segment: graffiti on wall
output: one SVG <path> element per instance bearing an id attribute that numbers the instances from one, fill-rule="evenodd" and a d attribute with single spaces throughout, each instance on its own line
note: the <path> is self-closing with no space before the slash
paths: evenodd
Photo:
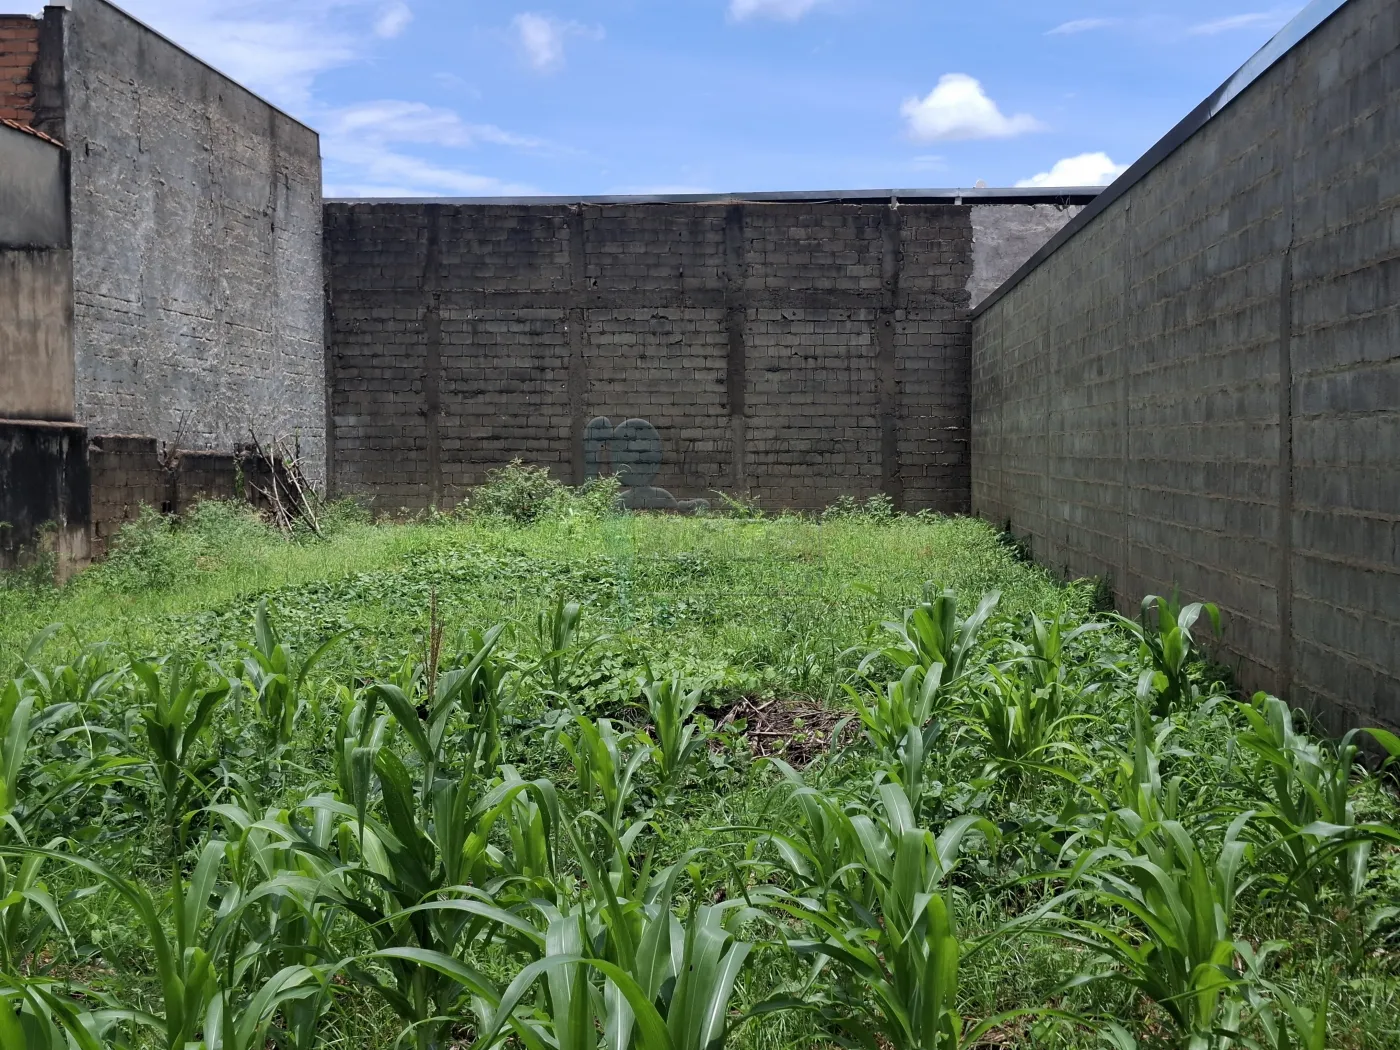
<path id="1" fill-rule="evenodd" d="M 608 474 L 616 476 L 622 487 L 621 500 L 628 509 L 692 512 L 709 507 L 706 500 L 677 500 L 670 492 L 653 484 L 661 468 L 663 449 L 660 434 L 648 420 L 632 418 L 614 427 L 608 417 L 597 417 L 587 424 L 584 439 L 585 477 L 590 480 Z"/>

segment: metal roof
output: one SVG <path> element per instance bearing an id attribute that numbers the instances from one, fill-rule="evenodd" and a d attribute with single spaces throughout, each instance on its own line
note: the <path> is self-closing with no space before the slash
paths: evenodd
<path id="1" fill-rule="evenodd" d="M 935 189 L 878 189 L 831 191 L 755 192 L 718 194 L 475 197 L 343 198 L 326 198 L 326 204 L 370 205 L 529 206 L 692 204 L 759 203 L 872 203 L 1011 204 L 1031 204 L 1084 205 L 1095 199 L 1102 191 L 1102 187 L 998 188 L 976 187 Z"/>

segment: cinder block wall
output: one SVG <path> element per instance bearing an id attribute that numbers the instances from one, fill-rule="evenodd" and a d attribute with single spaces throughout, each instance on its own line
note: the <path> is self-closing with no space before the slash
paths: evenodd
<path id="1" fill-rule="evenodd" d="M 123 525 L 138 518 L 144 506 L 165 514 L 184 514 L 204 499 L 232 500 L 244 496 L 240 475 L 246 460 L 241 454 L 177 451 L 170 457 L 162 456 L 157 440 L 147 436 L 109 435 L 92 437 L 87 448 L 91 482 L 92 553 L 96 558 L 106 555 Z"/>
<path id="2" fill-rule="evenodd" d="M 35 90 L 34 125 L 70 148 L 77 420 L 94 433 L 143 433 L 183 448 L 232 452 L 254 426 L 262 439 L 299 433 L 308 471 L 320 482 L 324 460 L 324 362 L 319 141 L 317 135 L 103 0 L 72 0 L 71 10 L 50 6 L 42 22 L 37 58 L 25 41 L 0 40 L 0 56 L 23 44 Z"/>
<path id="3" fill-rule="evenodd" d="M 1224 653 L 1248 688 L 1268 688 L 1328 716 L 1336 730 L 1357 722 L 1400 725 L 1400 294 L 1400 7 L 1388 0 L 1351 0 L 975 319 L 972 364 L 972 504 L 975 512 L 1030 538 L 1036 558 L 1074 574 L 1106 575 L 1125 611 L 1150 591 L 1216 601 L 1227 616 Z"/>
<path id="4" fill-rule="evenodd" d="M 968 509 L 968 313 L 974 274 L 972 204 L 948 203 L 853 203 L 831 200 L 579 204 L 327 203 L 324 260 L 329 288 L 328 371 L 334 434 L 330 468 L 336 492 L 370 496 L 384 509 L 453 504 L 490 469 L 517 457 L 548 466 L 564 481 L 581 482 L 590 468 L 584 434 L 592 420 L 648 419 L 661 437 L 661 468 L 653 484 L 681 499 L 711 497 L 716 490 L 751 494 L 770 507 L 819 509 L 843 495 L 886 493 L 903 506 L 956 512 Z M 980 212 L 1016 219 L 1015 232 L 988 245 L 984 265 L 1010 271 L 1074 213 L 1033 202 L 980 207 Z"/>

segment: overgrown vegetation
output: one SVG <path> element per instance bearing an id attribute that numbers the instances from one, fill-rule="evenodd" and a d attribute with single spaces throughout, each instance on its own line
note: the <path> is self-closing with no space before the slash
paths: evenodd
<path id="1" fill-rule="evenodd" d="M 1215 610 L 1149 599 L 1136 621 L 1094 614 L 1095 586 L 1058 587 L 977 521 L 902 517 L 882 503 L 845 503 L 821 518 L 658 518 L 614 513 L 615 492 L 569 493 L 513 466 L 457 514 L 377 526 L 348 506 L 322 516 L 323 536 L 284 541 L 241 508 L 211 503 L 180 525 L 151 516 L 130 527 L 112 558 L 58 591 L 18 579 L 0 591 L 0 994 L 0 1048 L 279 1050 L 350 1047 L 696 1050 L 853 1047 L 934 1050 L 970 1047 L 1377 1048 L 1398 1045 L 1400 839 L 1389 782 L 1361 767 L 1359 747 L 1394 755 L 1400 742 L 1382 731 L 1325 742 L 1274 698 L 1236 699 L 1202 661 Z"/>

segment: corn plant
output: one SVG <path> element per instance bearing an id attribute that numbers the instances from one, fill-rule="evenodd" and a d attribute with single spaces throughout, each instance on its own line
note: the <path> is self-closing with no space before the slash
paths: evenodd
<path id="1" fill-rule="evenodd" d="M 37 696 L 25 687 L 23 680 L 11 680 L 0 693 L 0 822 L 22 842 L 26 837 L 22 819 L 26 816 L 26 800 L 20 777 L 31 760 L 31 744 L 43 721 L 55 721 L 73 709 L 72 705 L 51 707 L 36 715 Z"/>
<path id="2" fill-rule="evenodd" d="M 608 868 L 627 887 L 631 878 L 630 857 L 637 839 L 646 828 L 650 812 L 638 812 L 636 776 L 642 765 L 652 758 L 652 748 L 631 734 L 620 734 L 609 719 L 593 720 L 582 714 L 574 714 L 572 730 L 560 729 L 559 740 L 574 767 L 582 808 L 581 819 L 589 823 L 582 833 L 592 841 L 598 833 L 605 837 L 609 851 Z"/>
<path id="3" fill-rule="evenodd" d="M 25 967 L 31 974 L 44 972 L 47 967 L 40 962 L 41 949 L 54 933 L 71 940 L 61 909 L 63 905 L 84 895 L 85 891 L 73 891 L 61 902 L 56 901 L 42 878 L 42 870 L 47 858 L 43 853 L 29 853 L 18 856 L 0 856 L 0 971 L 14 973 Z M 45 849 L 52 851 L 62 845 L 62 840 L 55 839 Z"/>
<path id="4" fill-rule="evenodd" d="M 247 654 L 244 663 L 244 678 L 258 709 L 267 738 L 277 754 L 293 740 L 296 726 L 307 706 L 306 678 L 344 634 L 336 635 L 324 642 L 307 658 L 300 661 L 281 639 L 269 615 L 267 600 L 259 601 L 255 614 L 253 643 L 239 647 Z"/>
<path id="5" fill-rule="evenodd" d="M 1366 884 L 1372 843 L 1364 838 L 1354 838 L 1324 859 L 1319 851 L 1357 826 L 1350 788 L 1359 749 L 1354 730 L 1335 747 L 1312 740 L 1293 729 L 1293 712 L 1280 699 L 1257 693 L 1251 703 L 1238 705 L 1250 728 L 1236 737 L 1238 745 L 1256 757 L 1252 787 L 1265 807 L 1259 822 L 1273 832 L 1275 844 L 1289 857 L 1290 869 L 1286 890 L 1299 896 L 1306 907 L 1317 907 L 1321 893 L 1329 884 L 1347 905 L 1353 905 Z"/>
<path id="6" fill-rule="evenodd" d="M 30 643 L 24 659 L 26 673 L 46 708 L 67 703 L 87 711 L 127 672 L 126 661 L 118 658 L 111 643 L 104 642 L 84 646 L 69 664 L 50 667 L 39 664 L 37 659 L 44 645 L 60 626 L 54 624 Z"/>
<path id="7" fill-rule="evenodd" d="M 416 963 L 459 985 L 481 1033 L 473 1046 L 490 1048 L 508 1033 L 530 1049 L 595 1050 L 601 1033 L 605 1046 L 622 1050 L 723 1050 L 729 1031 L 729 1001 L 751 948 L 731 931 L 756 914 L 741 901 L 692 906 L 683 920 L 672 912 L 676 881 L 691 855 L 658 876 L 642 897 L 619 897 L 605 878 L 595 883 L 601 897 L 561 907 L 542 902 L 533 905 L 535 935 L 519 942 L 533 946 L 534 960 L 522 968 L 500 996 L 479 973 L 450 956 L 426 952 L 393 952 L 391 957 Z"/>
<path id="8" fill-rule="evenodd" d="M 780 1005 L 818 1011 L 830 1025 L 859 1046 L 889 1046 L 899 1050 L 955 1050 L 976 1045 L 987 1032 L 1016 1014 L 1002 1014 L 969 1026 L 958 1012 L 959 972 L 964 957 L 1010 933 L 1003 928 L 978 942 L 963 942 L 956 927 L 954 895 L 943 882 L 957 861 L 963 838 L 973 830 L 991 838 L 997 832 L 985 819 L 968 816 L 950 823 L 939 836 L 915 826 L 900 794 L 887 785 L 881 791 L 887 819 L 879 825 L 865 817 L 855 818 L 864 860 L 861 876 L 869 880 L 868 902 L 839 892 L 824 907 L 803 898 L 779 898 L 774 906 L 816 929 L 817 939 L 789 941 L 790 949 L 815 959 L 814 973 L 819 973 L 830 961 L 842 979 L 826 991 L 810 985 Z"/>
<path id="9" fill-rule="evenodd" d="M 1233 963 L 1243 944 L 1234 926 L 1235 904 L 1249 880 L 1241 881 L 1241 870 L 1252 860 L 1253 846 L 1241 837 L 1250 814 L 1241 815 L 1228 828 L 1216 859 L 1208 863 L 1197 837 L 1176 820 L 1143 820 L 1130 811 L 1124 811 L 1124 822 L 1135 835 L 1131 844 L 1099 847 L 1079 855 L 1072 867 L 1053 874 L 1071 886 L 1086 883 L 1091 900 L 1123 915 L 1124 925 L 1083 917 L 1066 918 L 1057 935 L 1092 950 L 1118 967 L 1113 973 L 1088 975 L 1084 980 L 1108 978 L 1125 981 L 1159 1006 L 1171 1025 L 1177 1046 L 1194 1050 L 1228 1046 L 1238 1033 L 1244 979 Z M 1071 888 L 1061 901 L 1070 901 L 1079 892 Z"/>
<path id="10" fill-rule="evenodd" d="M 131 907 L 151 947 L 163 1010 L 159 1015 L 137 1010 L 124 1011 L 122 1017 L 154 1032 L 158 1043 L 167 1050 L 182 1050 L 199 1040 L 210 1008 L 220 993 L 216 959 L 221 931 L 210 906 L 224 855 L 224 843 L 212 840 L 203 847 L 188 881 L 176 866 L 168 891 L 157 898 L 140 885 L 115 874 L 84 858 L 21 847 L 0 850 L 7 857 L 41 856 L 57 860 L 95 876 Z M 162 916 L 167 910 L 173 920 L 174 937 L 167 931 Z M 75 1033 L 72 1024 L 62 1024 L 69 1035 Z M 94 1036 L 92 1025 L 79 1023 Z M 7 971 L 6 981 L 14 977 Z"/>
<path id="11" fill-rule="evenodd" d="M 208 793 L 207 777 L 215 762 L 200 752 L 199 742 L 213 715 L 230 693 L 230 681 L 216 674 L 208 685 L 203 681 L 210 676 L 210 668 L 202 662 L 187 666 L 175 656 L 158 663 L 136 661 L 131 665 L 143 691 L 141 717 L 151 755 L 150 762 L 162 803 L 164 824 L 174 850 L 180 850 L 195 800 Z"/>
<path id="12" fill-rule="evenodd" d="M 542 672 L 550 690 L 557 695 L 563 696 L 569 682 L 589 651 L 605 640 L 603 636 L 583 637 L 581 633 L 582 605 L 575 601 L 566 601 L 561 592 L 551 607 L 540 612 L 536 619 L 536 646 L 538 653 L 531 672 Z"/>
<path id="13" fill-rule="evenodd" d="M 412 746 L 424 770 L 421 785 L 423 802 L 429 802 L 439 771 L 450 760 L 445 747 L 450 741 L 453 753 L 462 755 L 472 775 L 494 770 L 501 759 L 500 709 L 504 690 L 505 667 L 491 655 L 505 627 L 499 625 L 484 633 L 473 632 L 464 636 L 458 666 L 442 674 L 430 676 L 432 693 L 421 706 L 414 702 L 401 685 L 380 683 L 372 687 Z M 449 741 L 449 731 L 459 713 L 465 721 L 461 740 Z"/>
<path id="14" fill-rule="evenodd" d="M 229 960 L 227 935 L 238 919 L 237 909 L 215 911 L 211 906 L 226 844 L 215 840 L 206 845 L 187 881 L 177 869 L 168 892 L 159 899 L 138 885 L 84 859 L 30 850 L 17 851 L 27 857 L 52 856 L 93 874 L 131 905 L 152 949 L 163 1008 L 160 1013 L 121 1006 L 94 990 L 21 977 L 8 967 L 0 972 L 0 994 L 15 998 L 21 1009 L 0 1008 L 0 1050 L 105 1050 L 132 1045 L 116 1030 L 121 1024 L 149 1031 L 164 1050 L 263 1050 L 279 1012 L 292 1002 L 325 992 L 320 973 L 300 966 L 278 974 L 249 993 L 220 980 L 219 959 Z M 161 916 L 167 911 L 173 920 L 174 937 L 168 933 Z M 82 991 L 81 1001 L 72 997 L 73 991 Z M 100 1009 L 82 1009 L 95 1002 Z"/>
<path id="15" fill-rule="evenodd" d="M 1077 639 L 1087 634 L 1104 630 L 1108 625 L 1095 622 L 1086 623 L 1067 628 L 1063 615 L 1058 613 L 1045 620 L 1033 611 L 1030 615 L 1029 647 L 1023 663 L 1029 671 L 1037 688 L 1046 688 L 1054 684 L 1065 684 L 1072 665 L 1066 660 L 1066 648 Z"/>
<path id="16" fill-rule="evenodd" d="M 924 601 L 910 609 L 906 609 L 901 622 L 885 622 L 882 626 L 894 638 L 893 643 L 867 654 L 857 670 L 861 675 L 881 656 L 902 671 L 915 666 L 925 673 L 936 665 L 943 665 L 942 680 L 950 686 L 956 684 L 969 669 L 971 656 L 980 632 L 1000 602 L 1000 592 L 994 591 L 985 595 L 974 612 L 964 620 L 957 620 L 957 595 L 949 589 L 935 594 L 932 585 L 925 584 Z"/>
<path id="17" fill-rule="evenodd" d="M 1040 685 L 1036 676 L 1015 677 L 995 667 L 988 667 L 986 680 L 976 685 L 970 709 L 973 730 L 983 741 L 990 764 L 1003 771 L 1016 772 L 1031 764 L 1047 762 L 1055 751 L 1069 747 L 1063 737 L 1067 724 L 1087 716 L 1065 713 L 1064 684 L 1054 677 Z"/>
<path id="18" fill-rule="evenodd" d="M 370 806 L 375 760 L 385 741 L 390 715 L 377 713 L 381 693 L 374 687 L 353 692 L 343 687 L 339 691 L 341 710 L 334 735 L 337 796 L 341 802 L 353 807 L 358 828 L 362 831 L 366 825 L 366 815 Z"/>
<path id="19" fill-rule="evenodd" d="M 311 827 L 294 827 L 289 811 L 269 809 L 259 821 L 246 806 L 224 803 L 210 807 L 210 813 L 223 822 L 227 833 L 225 852 L 230 881 L 219 911 L 220 919 L 237 920 L 223 948 L 225 994 L 206 1042 L 220 1037 L 228 1046 L 244 1046 L 271 1022 L 266 1007 L 275 1001 L 283 1012 L 286 1050 L 308 1050 L 318 1044 L 319 1030 L 330 999 L 325 993 L 326 965 L 337 958 L 333 932 L 339 912 L 320 896 L 321 884 L 332 875 L 332 865 L 300 848 L 303 841 L 324 852 L 331 844 L 333 815 L 323 810 L 314 811 Z M 249 986 L 262 989 L 248 1002 L 241 1002 L 234 993 Z M 233 1035 L 218 1034 L 231 1025 Z"/>
<path id="20" fill-rule="evenodd" d="M 680 787 L 704 744 L 705 738 L 693 718 L 703 694 L 702 687 L 687 691 L 679 674 L 666 679 L 649 681 L 643 684 L 642 690 L 651 719 L 653 735 L 652 753 L 658 776 L 658 797 L 664 802 L 669 802 Z"/>
<path id="21" fill-rule="evenodd" d="M 461 995 L 456 979 L 420 964 L 423 954 L 451 959 L 497 929 L 529 930 L 499 907 L 490 887 L 518 887 L 519 897 L 551 897 L 557 873 L 556 839 L 560 811 L 552 784 L 543 780 L 526 782 L 506 768 L 506 778 L 490 785 L 468 767 L 455 783 L 439 776 L 426 800 L 402 760 L 386 746 L 373 757 L 384 821 L 327 796 L 308 800 L 306 807 L 318 815 L 328 814 L 335 825 L 318 843 L 303 835 L 298 846 L 327 869 L 318 891 L 321 901 L 353 916 L 376 949 L 373 958 L 389 968 L 388 979 L 362 959 L 345 964 L 346 976 L 375 992 L 409 1025 L 419 1050 L 439 1047 Z M 492 832 L 503 823 L 513 847 L 509 857 L 492 843 Z M 526 795 L 534 805 L 521 804 Z"/>
<path id="22" fill-rule="evenodd" d="M 921 817 L 928 783 L 926 777 L 927 758 L 942 731 L 942 724 L 935 721 L 922 730 L 912 725 L 908 728 L 895 755 L 877 775 L 876 784 L 888 782 L 898 786 L 903 793 L 916 821 Z"/>
<path id="23" fill-rule="evenodd" d="M 96 1011 L 84 1008 L 72 998 L 73 985 L 41 978 L 25 977 L 7 969 L 0 972 L 0 1050 L 108 1050 L 117 1045 L 112 1028 L 131 1017 L 129 1012 L 108 1008 Z M 101 1001 L 101 997 L 87 990 L 84 999 Z"/>
<path id="24" fill-rule="evenodd" d="M 823 899 L 838 889 L 868 908 L 869 902 L 860 892 L 869 885 L 860 875 L 864 861 L 862 841 L 851 818 L 857 807 L 843 803 L 807 784 L 799 773 L 779 758 L 765 759 L 782 774 L 787 795 L 796 820 L 774 820 L 777 827 L 739 826 L 727 830 L 753 835 L 748 849 L 750 867 L 756 863 L 753 859 L 765 846 L 771 846 L 777 854 L 778 865 L 787 874 L 792 892 L 797 896 Z"/>
<path id="25" fill-rule="evenodd" d="M 1153 705 L 1154 718 L 1164 719 L 1180 706 L 1194 700 L 1199 693 L 1189 674 L 1189 665 L 1201 655 L 1192 631 L 1203 612 L 1207 615 L 1218 636 L 1222 627 L 1218 607 L 1210 603 L 1192 603 L 1182 607 L 1175 600 L 1149 594 L 1142 601 L 1138 621 L 1114 613 L 1111 618 L 1138 640 L 1141 656 L 1149 665 L 1140 675 L 1139 690 L 1142 695 L 1155 698 Z"/>
<path id="26" fill-rule="evenodd" d="M 944 665 L 934 664 L 925 670 L 917 666 L 906 667 L 898 680 L 885 683 L 883 689 L 874 688 L 864 695 L 848 684 L 843 687 L 856 704 L 857 712 L 867 739 L 882 753 L 888 756 L 896 754 L 909 731 L 924 732 L 935 718 L 946 710 L 950 694 L 944 687 Z"/>

